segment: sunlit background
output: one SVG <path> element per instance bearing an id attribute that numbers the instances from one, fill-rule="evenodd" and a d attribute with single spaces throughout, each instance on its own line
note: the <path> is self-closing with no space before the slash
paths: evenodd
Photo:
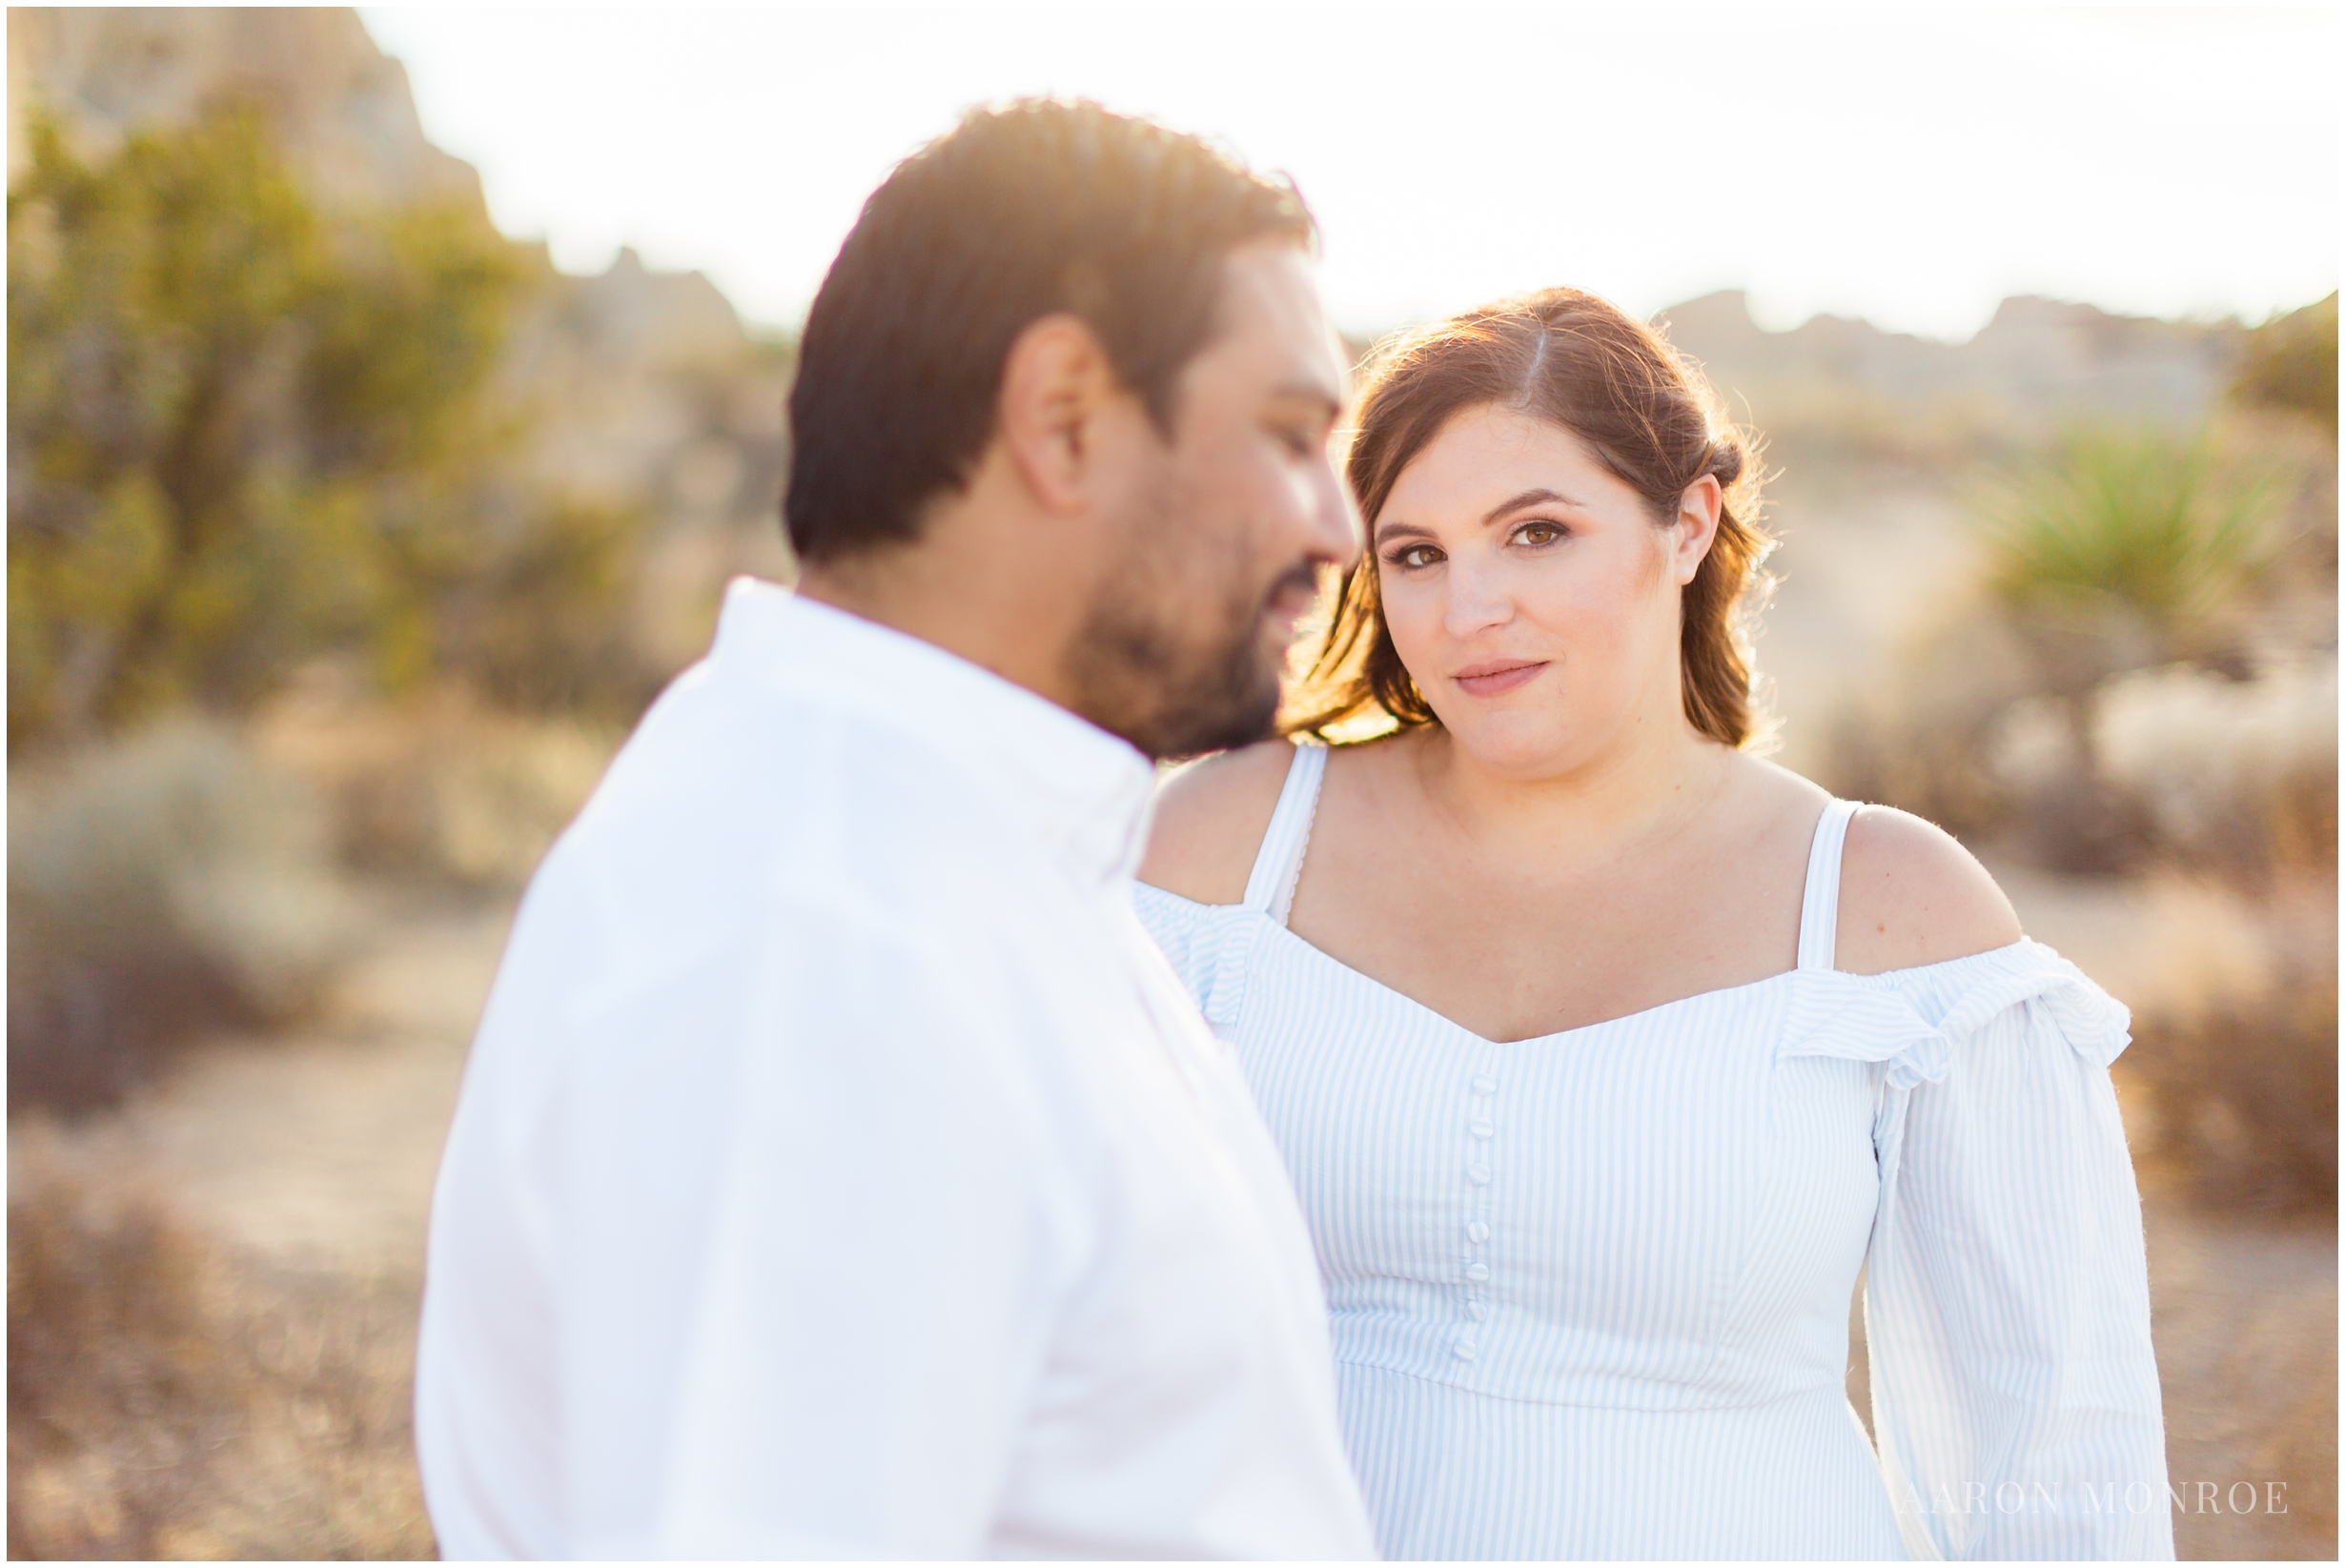
<path id="1" fill-rule="evenodd" d="M 11 1557 L 376 1558 L 429 1555 L 407 1404 L 429 1191 L 469 1039 L 520 891 L 652 695 L 704 650 L 729 575 L 792 576 L 777 509 L 791 453 L 783 416 L 804 309 L 871 185 L 969 105 L 1031 92 L 1079 93 L 1207 133 L 1296 180 L 1323 221 L 1326 292 L 1364 361 L 1381 335 L 1510 291 L 1572 282 L 1654 318 L 1765 440 L 1778 591 L 1754 630 L 1777 759 L 1846 797 L 1903 805 L 1956 832 L 2009 890 L 2025 925 L 2131 1007 L 2134 1042 L 2113 1069 L 2145 1198 L 2156 1339 L 2184 1556 L 2335 1558 L 2336 1549 L 2337 10 L 992 6 L 935 8 L 11 10 L 9 14 L 9 1526 Z M 1852 1321 L 1850 1395 L 1868 1412 L 1860 1318 Z"/>
<path id="2" fill-rule="evenodd" d="M 974 103 L 1028 92 L 1077 94 L 1223 138 L 1256 164 L 1292 173 L 1324 222 L 1326 291 L 1343 326 L 1366 334 L 1564 280 L 1645 314 L 1720 288 L 1745 288 L 1762 325 L 1787 328 L 1819 312 L 1860 316 L 1891 331 L 1967 338 L 2008 295 L 2045 295 L 2131 315 L 2261 317 L 2327 294 L 2336 273 L 2335 10 L 1468 6 L 1101 5 L 1055 7 L 361 8 L 370 34 L 407 66 L 427 134 L 480 170 L 491 212 L 506 234 L 544 237 L 565 270 L 599 273 L 623 244 L 656 267 L 704 270 L 753 321 L 796 321 L 866 195 L 890 166 Z"/>

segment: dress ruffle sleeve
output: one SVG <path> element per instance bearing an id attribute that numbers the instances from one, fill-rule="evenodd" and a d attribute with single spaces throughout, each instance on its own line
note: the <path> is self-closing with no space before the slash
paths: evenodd
<path id="1" fill-rule="evenodd" d="M 1909 1554 L 1923 1559 L 2170 1559 L 2173 1557 L 2158 1379 L 2150 1335 L 2146 1259 L 2139 1197 L 2107 1067 L 2128 1044 L 2128 1011 L 2049 947 L 2026 941 L 1967 959 L 1871 977 L 1818 972 L 1795 1001 L 1784 1054 L 1842 1056 L 1883 1067 L 1874 1139 L 1883 1181 L 1865 1289 L 1876 1441 Z"/>
<path id="2" fill-rule="evenodd" d="M 1164 954 L 1217 1034 L 1225 1034 L 1243 990 L 1245 945 L 1236 929 L 1252 912 L 1241 906 L 1201 905 L 1140 882 L 1132 883 L 1132 904 L 1142 926 Z"/>

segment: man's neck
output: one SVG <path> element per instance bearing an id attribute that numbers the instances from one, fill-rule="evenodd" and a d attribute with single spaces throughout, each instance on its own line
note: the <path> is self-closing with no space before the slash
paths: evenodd
<path id="1" fill-rule="evenodd" d="M 947 558 L 948 553 L 924 544 L 865 553 L 839 562 L 805 568 L 796 588 L 800 595 L 930 643 L 1065 707 L 1069 702 L 1062 659 L 1063 639 L 1053 635 L 1052 617 L 1025 602 L 1013 584 L 1009 595 L 988 590 L 1002 586 Z"/>

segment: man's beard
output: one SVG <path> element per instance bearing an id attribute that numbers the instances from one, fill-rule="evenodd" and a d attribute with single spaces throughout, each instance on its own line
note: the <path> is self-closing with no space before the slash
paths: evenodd
<path id="1" fill-rule="evenodd" d="M 1139 535 L 1146 542 L 1098 596 L 1067 655 L 1074 711 L 1156 759 L 1184 757 L 1253 743 L 1275 734 L 1282 658 L 1262 653 L 1261 631 L 1273 599 L 1291 589 L 1315 590 L 1317 578 L 1310 562 L 1300 560 L 1267 585 L 1246 580 L 1242 560 L 1232 562 L 1217 602 L 1176 591 L 1185 575 L 1165 570 L 1163 558 L 1177 546 L 1180 519 L 1161 515 L 1146 521 Z"/>

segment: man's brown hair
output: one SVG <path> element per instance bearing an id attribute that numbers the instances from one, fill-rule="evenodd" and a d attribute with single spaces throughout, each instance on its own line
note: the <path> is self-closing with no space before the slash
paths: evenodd
<path id="1" fill-rule="evenodd" d="M 1140 397 L 1160 432 L 1172 432 L 1177 375 L 1213 335 L 1225 256 L 1242 245 L 1270 238 L 1309 249 L 1316 231 L 1292 185 L 1254 174 L 1199 139 L 1080 102 L 1027 100 L 975 112 L 896 169 L 867 200 L 810 308 L 788 407 L 794 453 L 783 513 L 799 559 L 814 563 L 916 538 L 921 506 L 938 492 L 961 486 L 993 433 L 1002 366 L 1018 333 L 1046 315 L 1071 311 L 1096 332 L 1119 379 Z"/>

